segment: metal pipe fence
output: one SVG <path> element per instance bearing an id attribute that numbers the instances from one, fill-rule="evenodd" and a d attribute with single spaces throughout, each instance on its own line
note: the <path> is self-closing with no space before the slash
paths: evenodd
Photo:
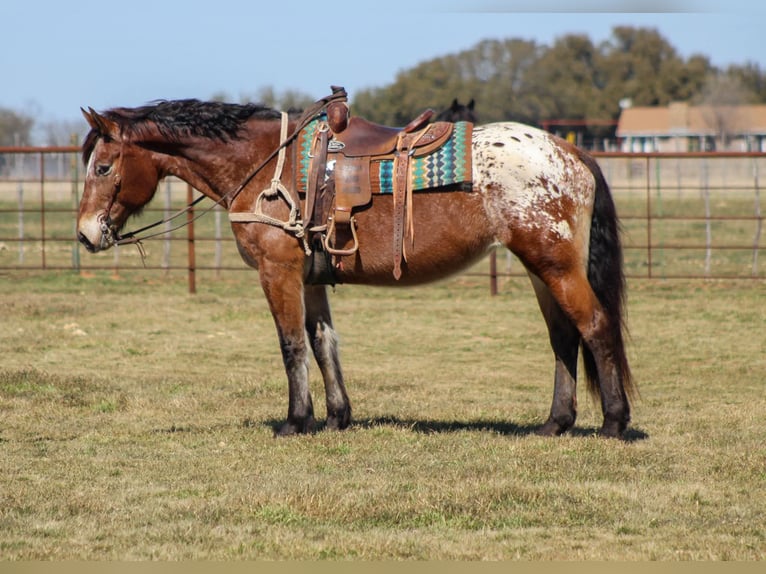
<path id="1" fill-rule="evenodd" d="M 766 279 L 766 270 L 761 260 L 765 247 L 760 175 L 766 171 L 766 153 L 747 152 L 673 153 L 638 153 L 594 152 L 610 185 L 622 223 L 627 277 L 632 278 Z M 84 177 L 78 146 L 52 147 L 0 147 L 0 273 L 7 275 L 23 271 L 72 271 L 78 273 L 152 271 L 187 273 L 190 292 L 194 292 L 200 271 L 216 276 L 250 269 L 240 259 L 231 234 L 223 231 L 224 213 L 218 208 L 185 228 L 167 232 L 161 239 L 146 243 L 145 256 L 129 245 L 103 253 L 83 255 L 75 236 L 76 215 Z M 131 225 L 136 228 L 167 216 L 185 205 L 198 193 L 181 181 L 170 178 L 161 183 L 155 198 Z M 525 275 L 523 268 L 506 249 L 498 247 L 466 274 L 489 278 L 491 292 L 498 292 L 498 282 L 507 277 Z"/>

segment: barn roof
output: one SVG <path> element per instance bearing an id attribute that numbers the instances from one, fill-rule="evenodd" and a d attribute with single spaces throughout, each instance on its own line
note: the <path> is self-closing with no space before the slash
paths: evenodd
<path id="1" fill-rule="evenodd" d="M 666 107 L 632 107 L 624 109 L 619 118 L 616 135 L 621 138 L 643 136 L 716 136 L 722 127 L 732 135 L 745 135 L 766 134 L 766 105 L 730 106 L 692 106 L 681 102 L 673 103 Z"/>

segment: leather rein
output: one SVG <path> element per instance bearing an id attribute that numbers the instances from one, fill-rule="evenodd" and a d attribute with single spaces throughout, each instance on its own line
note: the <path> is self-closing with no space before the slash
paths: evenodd
<path id="1" fill-rule="evenodd" d="M 340 99 L 346 100 L 347 95 L 344 89 L 333 87 L 333 93 L 315 102 L 301 117 L 296 127 L 291 134 L 282 140 L 278 146 L 246 176 L 236 188 L 224 194 L 209 207 L 191 219 L 170 229 L 153 233 L 140 237 L 138 235 L 163 224 L 168 223 L 189 212 L 207 196 L 201 195 L 185 207 L 167 217 L 145 226 L 122 235 L 118 234 L 111 229 L 111 219 L 109 215 L 121 188 L 121 177 L 119 173 L 115 175 L 114 192 L 110 201 L 101 218 L 101 228 L 103 233 L 110 232 L 114 235 L 113 245 L 136 244 L 144 259 L 144 251 L 140 241 L 146 240 L 172 232 L 187 226 L 226 201 L 233 201 L 263 168 L 285 148 L 296 139 L 299 134 L 317 114 L 321 113 L 331 102 Z M 121 148 L 120 153 L 120 166 L 122 167 L 123 152 Z"/>

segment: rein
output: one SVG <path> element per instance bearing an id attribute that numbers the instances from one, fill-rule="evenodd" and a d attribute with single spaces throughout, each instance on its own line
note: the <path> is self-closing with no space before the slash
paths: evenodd
<path id="1" fill-rule="evenodd" d="M 299 134 L 310 122 L 314 117 L 322 111 L 332 102 L 339 99 L 346 100 L 347 94 L 343 88 L 332 87 L 333 93 L 315 102 L 301 117 L 296 127 L 289 136 L 281 138 L 281 142 L 269 155 L 252 170 L 236 188 L 223 195 L 208 208 L 193 218 L 173 228 L 138 237 L 139 234 L 174 220 L 182 215 L 191 211 L 194 206 L 207 197 L 202 195 L 174 214 L 138 229 L 116 237 L 114 245 L 135 244 L 143 255 L 143 248 L 140 241 L 146 240 L 175 231 L 184 227 L 195 221 L 226 201 L 233 201 L 266 165 L 296 139 Z M 120 177 L 118 173 L 115 185 L 115 192 L 109 204 L 102 226 L 109 224 L 109 214 L 120 190 Z M 277 172 L 281 171 L 280 165 Z"/>

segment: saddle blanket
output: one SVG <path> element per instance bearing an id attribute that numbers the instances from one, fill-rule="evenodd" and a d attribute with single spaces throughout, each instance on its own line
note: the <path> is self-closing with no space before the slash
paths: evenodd
<path id="1" fill-rule="evenodd" d="M 444 145 L 427 154 L 410 158 L 410 180 L 413 191 L 424 191 L 438 187 L 455 186 L 462 190 L 470 190 L 472 177 L 472 124 L 468 122 L 456 122 L 451 135 Z M 319 121 L 326 121 L 325 115 L 321 114 L 306 126 L 299 136 L 297 144 L 297 171 L 296 176 L 297 190 L 301 193 L 305 193 L 308 186 L 311 146 Z M 393 154 L 371 158 L 370 169 L 370 182 L 372 194 L 393 194 Z M 327 178 L 331 177 L 337 153 L 332 151 L 332 140 L 327 158 Z"/>

